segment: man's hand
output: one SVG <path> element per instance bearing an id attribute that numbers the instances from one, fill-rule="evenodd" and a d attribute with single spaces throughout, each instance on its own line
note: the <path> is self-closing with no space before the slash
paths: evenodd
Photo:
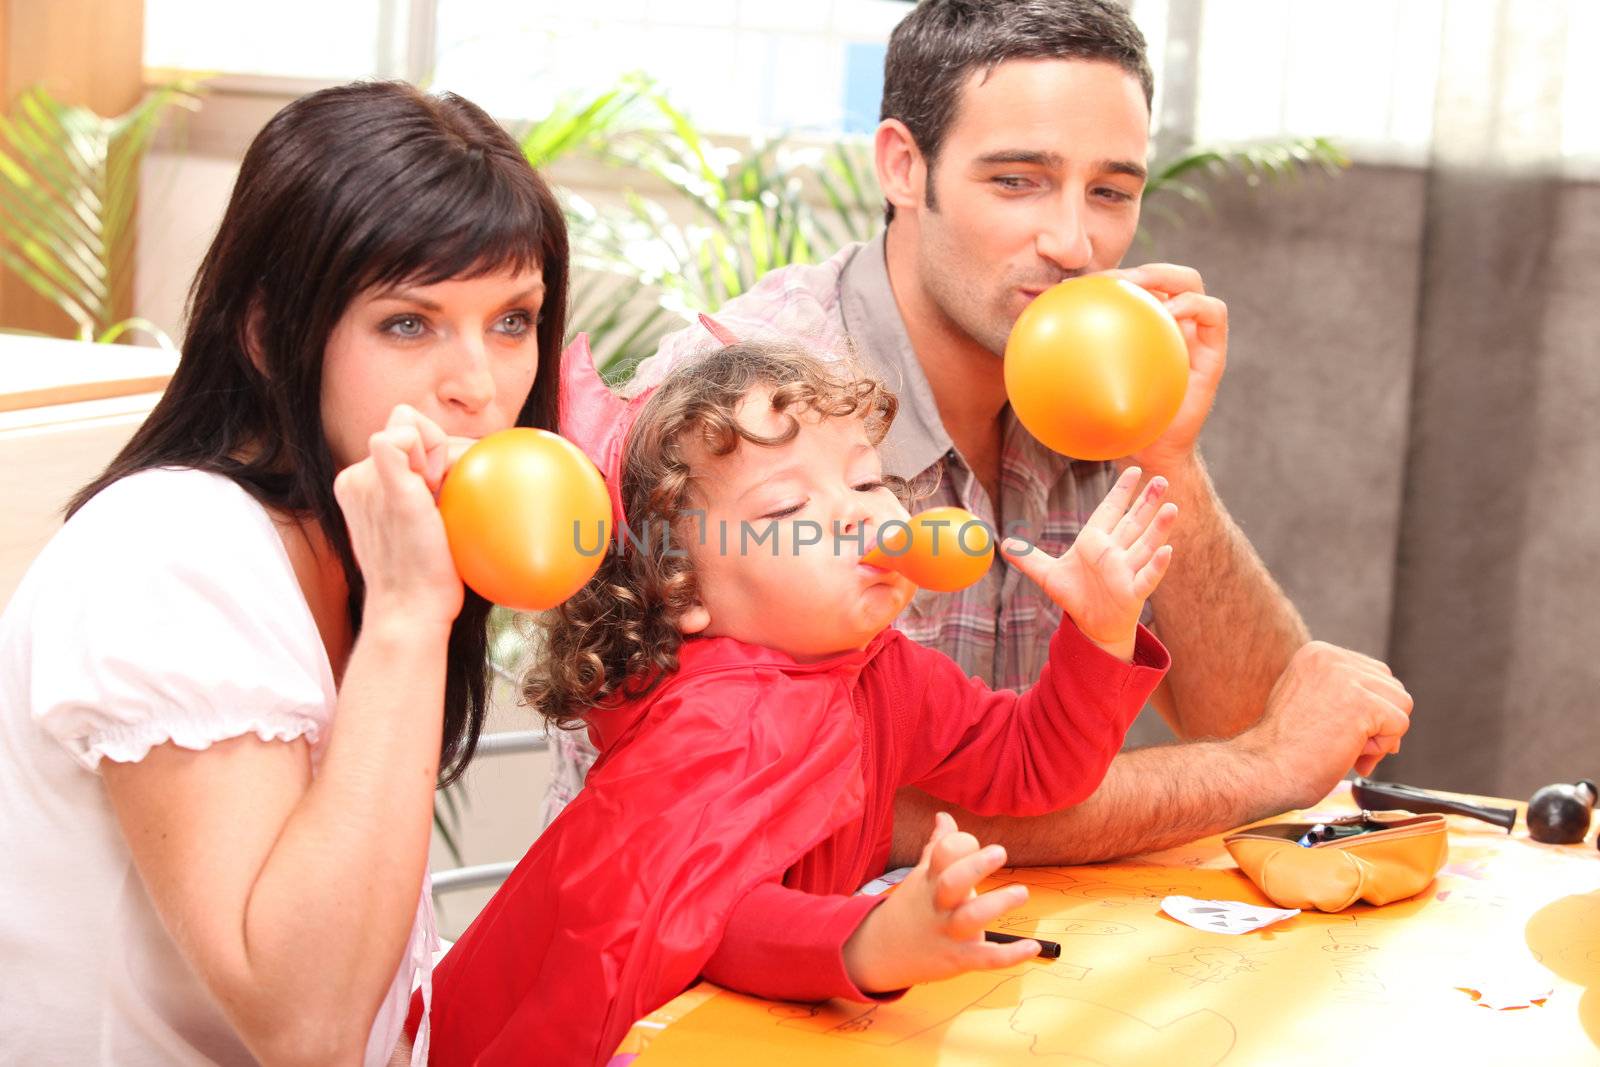
<path id="1" fill-rule="evenodd" d="M 1171 473 L 1192 460 L 1199 435 L 1212 406 L 1226 363 L 1228 336 L 1228 310 L 1220 299 L 1206 295 L 1202 276 L 1192 268 L 1169 264 L 1149 264 L 1139 267 L 1108 272 L 1110 276 L 1121 278 L 1146 289 L 1162 300 L 1182 331 L 1188 350 L 1190 376 L 1186 394 L 1176 416 L 1160 438 L 1126 461 L 1152 472 Z"/>
<path id="2" fill-rule="evenodd" d="M 1277 779 L 1283 809 L 1316 804 L 1352 766 L 1359 774 L 1368 775 L 1383 757 L 1399 751 L 1413 705 L 1411 696 L 1384 663 L 1353 651 L 1314 641 L 1298 651 L 1270 693 L 1262 720 L 1235 740 L 1260 758 L 1263 771 Z"/>

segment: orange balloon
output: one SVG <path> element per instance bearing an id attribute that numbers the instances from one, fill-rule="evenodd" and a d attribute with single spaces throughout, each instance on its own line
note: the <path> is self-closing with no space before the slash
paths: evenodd
<path id="1" fill-rule="evenodd" d="M 879 543 L 861 559 L 863 563 L 898 572 L 920 587 L 945 592 L 963 589 L 979 581 L 989 569 L 993 556 L 993 539 L 987 526 L 968 511 L 957 507 L 936 507 L 919 513 L 907 522 L 886 523 L 880 535 Z"/>
<path id="2" fill-rule="evenodd" d="M 612 526 L 611 504 L 602 475 L 576 445 L 546 430 L 519 427 L 493 433 L 471 446 L 448 471 L 438 500 L 454 562 L 463 581 L 486 599 L 519 611 L 542 611 L 561 603 L 581 588 L 598 570 Z"/>
<path id="3" fill-rule="evenodd" d="M 1188 350 L 1177 322 L 1153 294 L 1125 280 L 1092 274 L 1063 281 L 1042 293 L 1020 315 L 1008 339 L 1004 361 L 1005 384 L 1012 407 L 1021 423 L 1039 440 L 1059 453 L 1082 459 L 1103 460 L 1126 456 L 1143 448 L 1160 436 L 1179 410 L 1188 384 Z"/>

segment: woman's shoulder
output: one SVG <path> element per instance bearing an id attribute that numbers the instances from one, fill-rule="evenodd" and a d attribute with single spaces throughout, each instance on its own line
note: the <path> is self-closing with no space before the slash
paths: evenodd
<path id="1" fill-rule="evenodd" d="M 190 468 L 151 468 L 122 477 L 96 493 L 67 521 L 46 551 L 75 557 L 88 555 L 102 562 L 125 562 L 137 558 L 153 561 L 164 557 L 191 561 L 221 555 L 237 560 L 242 552 L 269 546 L 278 534 L 267 510 L 238 483 L 221 474 Z"/>
<path id="2" fill-rule="evenodd" d="M 106 486 L 89 499 L 69 521 L 68 525 L 89 517 L 102 522 L 108 519 L 126 521 L 170 521 L 192 516 L 162 512 L 165 507 L 216 509 L 222 512 L 266 516 L 265 509 L 239 483 L 222 474 L 188 467 L 158 467 L 138 471 L 120 478 Z"/>
<path id="3" fill-rule="evenodd" d="M 151 746 L 170 739 L 192 749 L 249 731 L 266 738 L 317 737 L 332 705 L 333 685 L 323 646 L 272 518 L 242 487 L 223 476 L 195 470 L 161 469 L 132 474 L 104 488 L 79 509 L 35 560 L 0 619 L 0 684 L 24 693 L 31 717 L 89 770 L 105 755 L 120 761 L 141 759 Z"/>
<path id="4" fill-rule="evenodd" d="M 158 468 L 133 473 L 107 485 L 79 508 L 35 558 L 17 591 L 20 600 L 28 593 L 87 600 L 104 606 L 108 601 L 149 596 L 164 599 L 181 586 L 209 588 L 234 594 L 265 585 L 275 592 L 287 592 L 283 579 L 293 582 L 292 568 L 271 516 L 241 485 L 222 475 L 190 468 Z"/>

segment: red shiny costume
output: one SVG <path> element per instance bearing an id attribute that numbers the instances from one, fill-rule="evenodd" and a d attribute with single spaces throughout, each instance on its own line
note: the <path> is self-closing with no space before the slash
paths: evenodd
<path id="1" fill-rule="evenodd" d="M 1039 814 L 1081 801 L 1099 784 L 1128 727 L 1167 669 L 1167 651 L 1141 627 L 1133 665 L 1108 657 L 1064 620 L 1039 683 L 1024 694 L 992 690 L 965 675 L 946 657 L 887 630 L 865 649 L 810 664 L 728 638 L 691 639 L 682 646 L 680 670 L 643 699 L 591 713 L 591 734 L 601 754 L 579 796 L 542 835 L 439 967 L 433 979 L 432 1064 L 604 1064 L 632 1024 L 704 975 L 758 995 L 796 999 L 860 995 L 843 970 L 841 945 L 880 898 L 848 895 L 883 869 L 890 848 L 894 792 L 908 784 L 982 814 Z"/>

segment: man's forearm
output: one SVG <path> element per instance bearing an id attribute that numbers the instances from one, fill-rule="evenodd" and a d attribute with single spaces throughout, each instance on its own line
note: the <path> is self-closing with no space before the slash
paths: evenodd
<path id="1" fill-rule="evenodd" d="M 1147 471 L 1170 479 L 1169 499 L 1177 503 L 1181 514 L 1173 536 L 1174 562 L 1152 600 L 1156 632 L 1171 653 L 1173 666 L 1155 703 L 1182 739 L 1232 737 L 1259 720 L 1270 691 L 1295 652 L 1310 639 L 1303 621 L 1219 500 L 1201 459 L 1197 456 L 1173 471 Z"/>
<path id="2" fill-rule="evenodd" d="M 1274 814 L 1293 806 L 1273 783 L 1277 780 L 1264 758 L 1241 742 L 1199 742 L 1137 750 L 1117 756 L 1099 788 L 1083 803 L 1050 814 L 1029 817 L 979 816 L 909 787 L 897 795 L 890 867 L 914 865 L 932 828 L 935 811 L 950 811 L 961 829 L 973 833 L 981 842 L 1005 845 L 1011 865 L 1028 866 L 1092 863 L 1178 845 Z"/>

